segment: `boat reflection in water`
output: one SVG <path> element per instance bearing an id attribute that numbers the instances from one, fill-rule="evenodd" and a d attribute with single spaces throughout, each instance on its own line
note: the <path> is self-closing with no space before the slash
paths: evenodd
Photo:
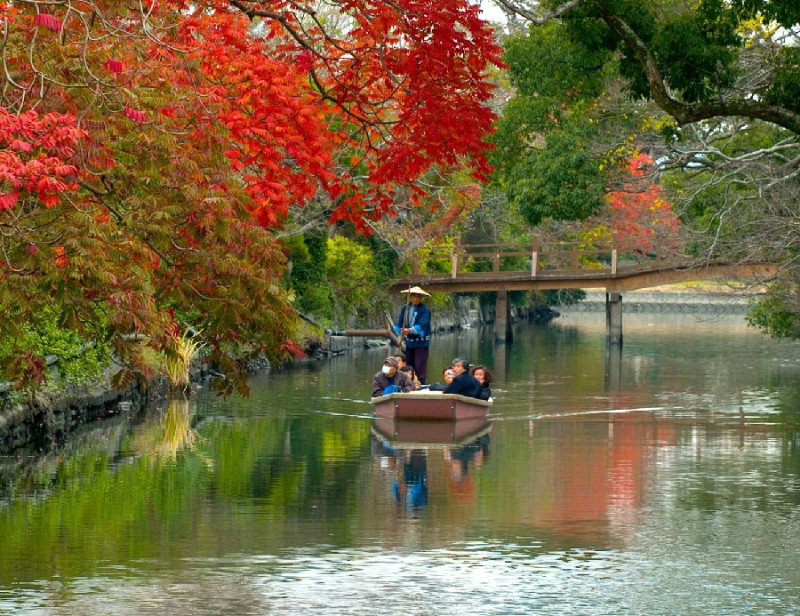
<path id="1" fill-rule="evenodd" d="M 492 426 L 484 412 L 483 416 L 456 420 L 406 420 L 383 417 L 375 417 L 373 421 L 373 452 L 381 461 L 381 466 L 391 473 L 392 481 L 391 491 L 400 514 L 416 518 L 428 504 L 431 497 L 428 489 L 433 489 L 436 497 L 469 492 L 464 486 L 471 486 L 470 471 L 481 465 L 488 451 L 490 440 L 489 435 Z"/>

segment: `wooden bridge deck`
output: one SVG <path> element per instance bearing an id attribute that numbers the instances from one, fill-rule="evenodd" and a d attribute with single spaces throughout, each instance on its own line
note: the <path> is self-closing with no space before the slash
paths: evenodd
<path id="1" fill-rule="evenodd" d="M 535 239 L 527 244 L 425 247 L 413 255 L 410 275 L 392 281 L 392 288 L 397 292 L 418 284 L 429 292 L 496 292 L 495 321 L 495 338 L 498 342 L 511 340 L 508 292 L 523 290 L 578 289 L 605 288 L 606 294 L 607 342 L 613 346 L 622 346 L 622 292 L 693 280 L 723 280 L 727 282 L 742 282 L 744 287 L 765 281 L 777 274 L 778 266 L 767 263 L 705 263 L 680 254 L 643 254 L 641 249 L 612 246 L 587 248 L 585 243 L 542 245 Z"/>
<path id="2" fill-rule="evenodd" d="M 508 245 L 471 245 L 427 248 L 415 255 L 411 262 L 411 275 L 392 280 L 392 289 L 399 290 L 420 284 L 429 292 L 469 292 L 596 288 L 604 288 L 611 294 L 692 280 L 762 281 L 775 275 L 778 266 L 766 263 L 711 263 L 694 260 L 682 255 L 653 255 L 644 257 L 634 251 L 612 247 L 587 249 L 578 244 L 542 248 L 537 243 Z"/>
<path id="3" fill-rule="evenodd" d="M 604 288 L 611 293 L 618 293 L 692 280 L 711 280 L 744 281 L 765 280 L 775 275 L 777 267 L 771 264 L 705 264 L 701 266 L 685 262 L 661 263 L 643 264 L 619 268 L 615 273 L 608 270 L 553 270 L 532 274 L 524 272 L 466 272 L 453 276 L 446 274 L 419 274 L 415 276 L 393 279 L 391 285 L 394 290 L 401 290 L 414 285 L 420 285 L 430 292 L 464 292 L 542 290 L 584 288 Z"/>

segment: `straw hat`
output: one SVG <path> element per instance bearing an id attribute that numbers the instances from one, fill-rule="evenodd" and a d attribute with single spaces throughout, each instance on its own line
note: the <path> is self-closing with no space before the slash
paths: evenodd
<path id="1" fill-rule="evenodd" d="M 420 287 L 418 286 L 414 286 L 409 289 L 405 290 L 402 290 L 401 293 L 416 294 L 426 296 L 430 296 L 430 294 L 425 291 Z"/>

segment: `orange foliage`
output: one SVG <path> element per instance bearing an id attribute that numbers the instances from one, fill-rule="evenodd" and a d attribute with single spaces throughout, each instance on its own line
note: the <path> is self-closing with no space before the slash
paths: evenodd
<path id="1" fill-rule="evenodd" d="M 663 190 L 659 184 L 653 183 L 648 174 L 652 170 L 653 158 L 643 153 L 638 153 L 628 159 L 621 171 L 623 184 L 621 188 L 611 192 L 606 196 L 607 208 L 605 212 L 589 221 L 590 226 L 601 225 L 607 227 L 613 244 L 621 248 L 643 252 L 676 248 L 679 243 L 679 220 L 664 197 Z"/>

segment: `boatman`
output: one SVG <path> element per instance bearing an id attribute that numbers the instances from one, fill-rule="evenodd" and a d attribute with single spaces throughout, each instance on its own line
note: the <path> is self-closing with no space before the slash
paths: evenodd
<path id="1" fill-rule="evenodd" d="M 418 379 L 422 384 L 427 383 L 427 370 L 431 329 L 431 313 L 428 307 L 422 303 L 423 296 L 430 297 L 428 293 L 418 286 L 415 286 L 400 292 L 407 295 L 407 301 L 401 310 L 393 331 L 400 336 L 401 344 L 405 343 L 405 361 L 414 368 Z"/>
<path id="2" fill-rule="evenodd" d="M 398 360 L 394 357 L 387 357 L 384 361 L 381 371 L 377 372 L 373 377 L 372 382 L 372 397 L 377 397 L 393 393 L 415 391 L 416 387 L 407 374 L 398 370 Z"/>

